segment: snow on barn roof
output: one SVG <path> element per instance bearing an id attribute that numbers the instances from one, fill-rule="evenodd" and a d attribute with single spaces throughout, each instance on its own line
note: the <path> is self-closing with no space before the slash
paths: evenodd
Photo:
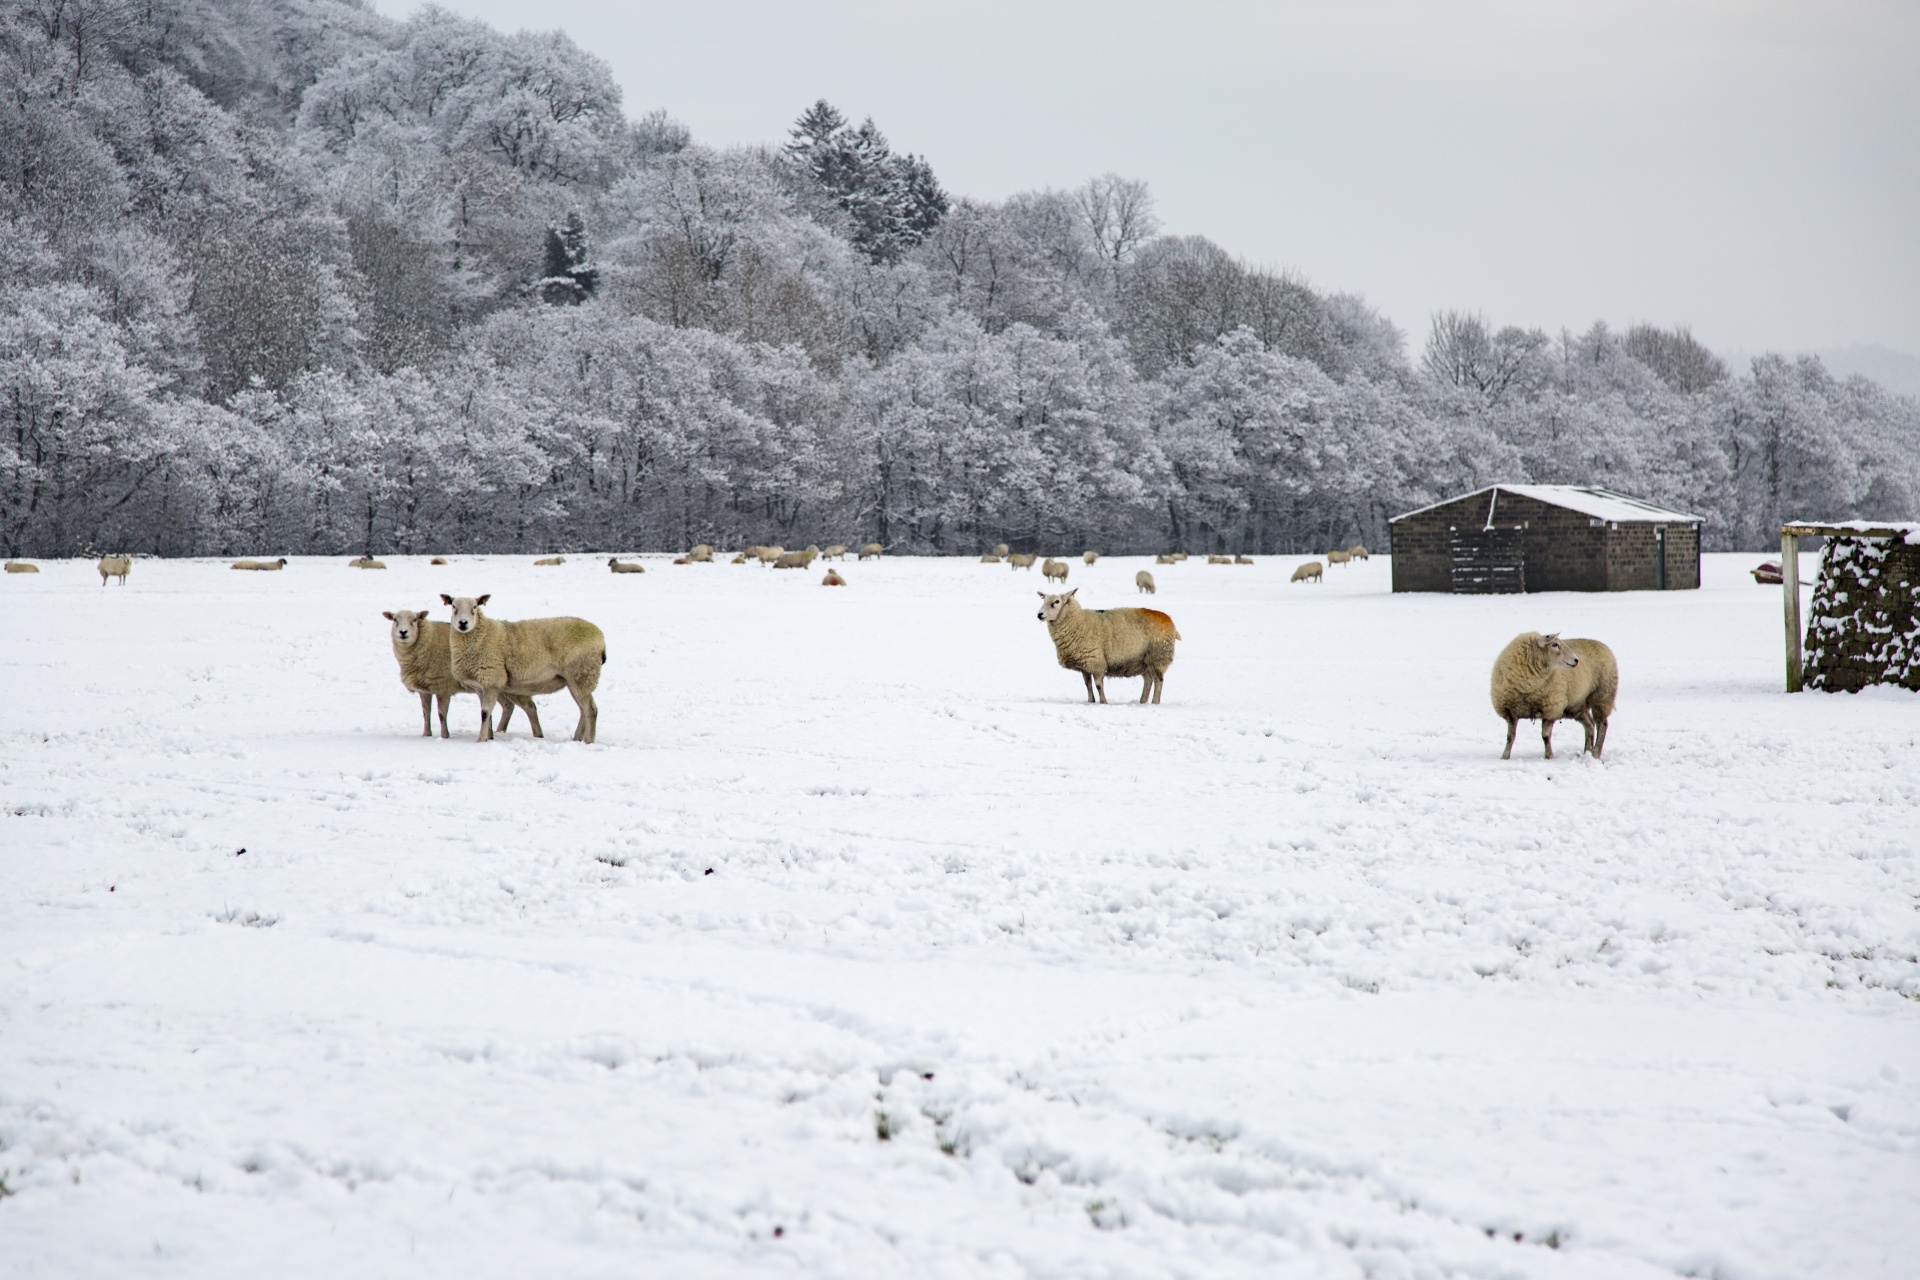
<path id="1" fill-rule="evenodd" d="M 1588 486 L 1530 484 L 1500 484 L 1470 494 L 1453 497 L 1391 518 L 1390 523 L 1495 489 L 1582 513 L 1594 518 L 1615 522 L 1649 522 L 1700 523 L 1703 517 L 1673 510 L 1600 488 Z"/>

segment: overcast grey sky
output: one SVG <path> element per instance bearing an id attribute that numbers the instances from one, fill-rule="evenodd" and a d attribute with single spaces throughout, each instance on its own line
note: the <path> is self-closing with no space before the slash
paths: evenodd
<path id="1" fill-rule="evenodd" d="M 663 106 L 709 145 L 782 141 L 793 116 L 821 96 L 855 119 L 871 114 L 897 149 L 925 154 L 949 192 L 991 198 L 1113 171 L 1151 183 L 1166 231 L 1204 234 L 1249 260 L 1299 270 L 1320 288 L 1358 292 L 1397 321 L 1416 355 L 1435 309 L 1480 309 L 1497 323 L 1583 328 L 1593 321 L 1685 323 L 1716 349 L 1808 349 L 1869 342 L 1920 355 L 1920 0 L 1328 0 L 1310 3 L 1093 3 L 999 0 L 901 5 L 841 0 L 444 0 L 445 6 L 509 30 L 562 28 L 614 67 L 632 116 Z M 395 17 L 414 11 L 410 0 L 378 0 Z"/>

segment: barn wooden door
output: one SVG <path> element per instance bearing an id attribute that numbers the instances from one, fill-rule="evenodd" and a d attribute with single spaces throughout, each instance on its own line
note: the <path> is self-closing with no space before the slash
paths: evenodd
<path id="1" fill-rule="evenodd" d="M 1452 590 L 1457 593 L 1518 593 L 1526 591 L 1523 534 L 1522 526 L 1480 529 L 1455 527 L 1450 530 Z"/>

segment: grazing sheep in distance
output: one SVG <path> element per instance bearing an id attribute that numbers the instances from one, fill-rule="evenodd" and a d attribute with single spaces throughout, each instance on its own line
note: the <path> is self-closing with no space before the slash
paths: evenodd
<path id="1" fill-rule="evenodd" d="M 277 571 L 283 569 L 289 561 L 284 556 L 273 560 L 242 560 L 234 562 L 230 567 L 235 570 L 266 571 Z"/>
<path id="2" fill-rule="evenodd" d="M 991 554 L 983 554 L 980 558 L 980 563 L 985 564 L 996 564 L 1001 563 L 1001 557 Z"/>
<path id="3" fill-rule="evenodd" d="M 884 554 L 885 548 L 879 542 L 872 542 L 860 547 L 857 557 L 860 561 L 869 558 L 879 558 Z"/>
<path id="4" fill-rule="evenodd" d="M 1091 550 L 1083 551 L 1083 560 L 1086 566 L 1090 567 L 1094 565 L 1099 557 L 1098 553 Z"/>
<path id="5" fill-rule="evenodd" d="M 1155 563 L 1160 564 L 1173 564 L 1178 562 L 1174 556 L 1167 554 L 1156 555 Z"/>
<path id="6" fill-rule="evenodd" d="M 118 578 L 123 587 L 126 583 L 132 562 L 130 557 L 117 557 L 103 556 L 97 565 L 104 588 L 110 576 Z"/>
<path id="7" fill-rule="evenodd" d="M 40 572 L 38 566 L 30 563 L 9 560 L 4 563 L 4 571 L 9 574 L 36 574 Z"/>
<path id="8" fill-rule="evenodd" d="M 464 691 L 453 677 L 448 623 L 429 620 L 426 611 L 397 610 L 382 613 L 391 622 L 390 639 L 404 688 L 419 694 L 423 723 L 422 736 L 432 737 L 432 708 L 437 699 L 441 738 L 448 738 L 447 712 L 452 697 Z M 516 705 L 524 707 L 536 738 L 542 736 L 537 712 L 531 699 L 515 697 L 505 699 L 498 728 L 502 732 L 506 731 Z"/>
<path id="9" fill-rule="evenodd" d="M 754 555 L 761 565 L 771 565 L 775 563 L 786 553 L 784 547 L 777 546 L 761 546 L 753 548 Z"/>
<path id="10" fill-rule="evenodd" d="M 1530 632 L 1516 636 L 1499 654 L 1493 668 L 1490 690 L 1494 710 L 1507 722 L 1508 731 L 1502 759 L 1510 759 L 1519 719 L 1540 719 L 1545 759 L 1553 759 L 1552 732 L 1555 721 L 1564 717 L 1580 720 L 1584 731 L 1583 749 L 1599 757 L 1603 748 L 1607 724 L 1617 695 L 1618 671 L 1613 652 L 1600 641 L 1588 639 L 1561 640 L 1559 636 Z"/>
<path id="11" fill-rule="evenodd" d="M 1253 565 L 1255 562 L 1251 556 L 1243 555 L 1236 555 L 1233 562 L 1237 565 Z"/>
<path id="12" fill-rule="evenodd" d="M 388 567 L 382 562 L 369 556 L 363 556 L 349 562 L 349 567 L 360 569 L 372 570 L 374 569 L 383 570 Z"/>
<path id="13" fill-rule="evenodd" d="M 829 569 L 822 581 L 822 585 L 832 587 L 846 585 L 846 580 L 833 569 Z"/>
<path id="14" fill-rule="evenodd" d="M 713 559 L 713 549 L 710 544 L 696 544 L 688 553 L 686 559 L 691 563 L 711 563 Z"/>
<path id="15" fill-rule="evenodd" d="M 1355 544 L 1349 548 L 1347 553 L 1350 559 L 1363 561 L 1369 559 L 1369 554 L 1367 548 L 1361 544 Z"/>
<path id="16" fill-rule="evenodd" d="M 1330 565 L 1340 565 L 1347 564 L 1351 558 L 1348 552 L 1337 550 L 1330 550 L 1326 555 L 1326 559 Z"/>
<path id="17" fill-rule="evenodd" d="M 802 551 L 786 552 L 778 556 L 773 563 L 774 569 L 797 568 L 804 569 L 809 568 L 817 553 L 811 549 Z"/>
<path id="18" fill-rule="evenodd" d="M 1045 561 L 1042 566 L 1043 576 L 1048 579 L 1056 579 L 1063 583 L 1068 579 L 1069 569 L 1067 564 L 1049 557 Z"/>
<path id="19" fill-rule="evenodd" d="M 1108 676 L 1145 678 L 1140 702 L 1160 703 L 1165 673 L 1173 660 L 1175 642 L 1181 638 L 1170 616 L 1160 611 L 1135 608 L 1089 611 L 1076 604 L 1077 589 L 1063 594 L 1039 593 L 1044 603 L 1037 616 L 1047 624 L 1061 667 L 1082 673 L 1089 701 L 1107 702 L 1103 683 Z"/>
<path id="20" fill-rule="evenodd" d="M 1038 558 L 1036 554 L 1011 553 L 1006 558 L 1010 567 L 1016 570 L 1021 569 L 1031 569 Z"/>
<path id="21" fill-rule="evenodd" d="M 1311 580 L 1317 582 L 1323 581 L 1323 566 L 1317 561 L 1309 561 L 1296 568 L 1289 581 L 1296 582 Z"/>
<path id="22" fill-rule="evenodd" d="M 645 573 L 644 566 L 636 562 L 622 562 L 616 557 L 610 557 L 608 563 L 610 571 L 616 574 Z"/>
<path id="23" fill-rule="evenodd" d="M 1140 592 L 1148 594 L 1156 594 L 1156 588 L 1154 578 L 1149 571 L 1142 569 L 1136 573 L 1135 579 L 1137 588 Z"/>
<path id="24" fill-rule="evenodd" d="M 537 559 L 533 562 L 535 566 L 539 567 L 558 566 L 565 563 L 563 556 L 553 556 Z"/>
<path id="25" fill-rule="evenodd" d="M 479 741 L 493 739 L 492 710 L 496 702 L 511 694 L 524 700 L 566 687 L 581 712 L 573 737 L 577 742 L 594 743 L 597 735 L 597 705 L 593 697 L 606 659 L 605 637 L 598 626 L 574 616 L 512 621 L 489 619 L 481 612 L 491 595 L 456 598 L 443 594 L 442 601 L 453 609 L 449 643 L 454 678 L 463 688 L 479 693 L 483 712 Z"/>
<path id="26" fill-rule="evenodd" d="M 1207 561 L 1208 565 L 1223 564 L 1231 564 L 1233 559 L 1229 556 L 1208 554 Z"/>
<path id="27" fill-rule="evenodd" d="M 1004 559 L 1010 552 L 1010 548 L 1008 544 L 1002 543 L 996 545 L 991 553 L 995 557 Z"/>
<path id="28" fill-rule="evenodd" d="M 842 544 L 831 544 L 821 554 L 822 559 L 831 560 L 843 560 L 848 548 Z"/>

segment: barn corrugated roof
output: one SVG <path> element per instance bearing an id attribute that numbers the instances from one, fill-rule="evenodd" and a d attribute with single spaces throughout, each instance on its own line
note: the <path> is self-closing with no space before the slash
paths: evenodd
<path id="1" fill-rule="evenodd" d="M 1500 484 L 1472 493 L 1453 497 L 1392 517 L 1390 523 L 1496 489 L 1581 513 L 1593 518 L 1616 522 L 1701 523 L 1702 517 L 1661 507 L 1655 504 L 1600 488 L 1588 486 L 1528 484 Z"/>

